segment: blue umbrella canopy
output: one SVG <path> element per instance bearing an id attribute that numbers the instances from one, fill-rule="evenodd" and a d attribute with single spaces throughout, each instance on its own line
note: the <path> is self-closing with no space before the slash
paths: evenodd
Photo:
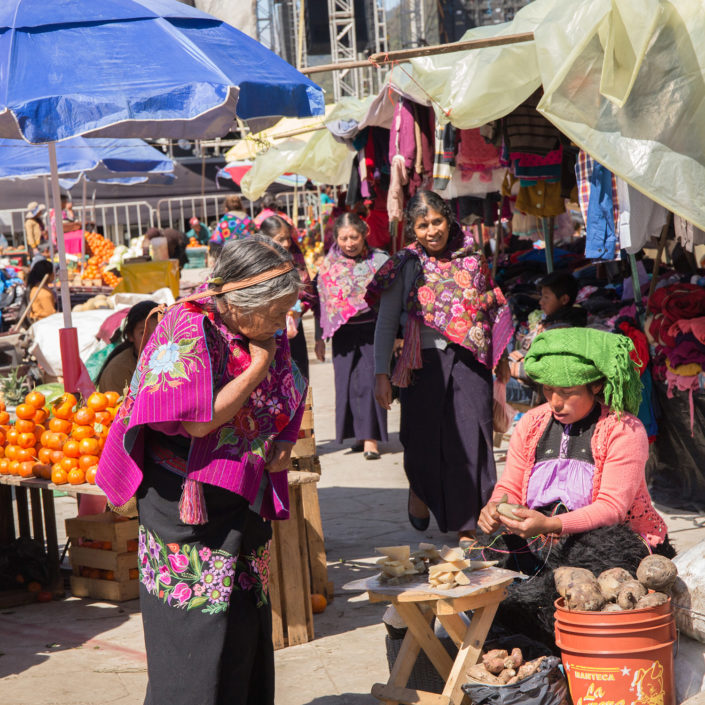
<path id="1" fill-rule="evenodd" d="M 138 139 L 119 139 L 75 137 L 56 144 L 58 173 L 63 175 L 84 173 L 91 181 L 132 177 L 144 180 L 148 174 L 167 174 L 174 171 L 174 163 L 159 150 Z M 0 139 L 0 179 L 10 178 L 25 179 L 50 175 L 47 147 L 42 145 L 32 145 L 20 140 Z"/>
<path id="2" fill-rule="evenodd" d="M 221 136 L 231 128 L 236 114 L 243 120 L 272 116 L 311 116 L 323 113 L 324 103 L 321 89 L 273 52 L 235 28 L 196 9 L 173 0 L 34 0 L 4 0 L 0 7 L 0 136 L 37 143 L 55 141 L 75 136 L 202 138 Z"/>

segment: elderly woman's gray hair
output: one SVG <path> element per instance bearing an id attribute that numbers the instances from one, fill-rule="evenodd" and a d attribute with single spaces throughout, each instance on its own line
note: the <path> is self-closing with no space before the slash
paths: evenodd
<path id="1" fill-rule="evenodd" d="M 283 263 L 292 261 L 291 255 L 283 248 L 268 238 L 257 234 L 243 239 L 230 240 L 225 244 L 212 272 L 213 278 L 221 278 L 223 283 L 237 282 L 250 278 L 277 267 Z M 238 290 L 231 291 L 221 295 L 228 303 L 241 309 L 252 310 L 265 306 L 277 299 L 299 293 L 302 288 L 300 276 L 297 270 L 293 269 L 272 279 Z"/>

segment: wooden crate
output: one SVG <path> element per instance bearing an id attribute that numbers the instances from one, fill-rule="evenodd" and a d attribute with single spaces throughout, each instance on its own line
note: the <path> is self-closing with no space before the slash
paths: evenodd
<path id="1" fill-rule="evenodd" d="M 314 638 L 314 630 L 311 597 L 311 592 L 324 594 L 330 600 L 333 596 L 332 584 L 327 580 L 327 563 L 316 486 L 320 476 L 312 472 L 289 472 L 290 520 L 273 523 L 273 538 L 271 552 L 269 592 L 272 608 L 272 636 L 275 649 L 308 642 Z"/>
<path id="2" fill-rule="evenodd" d="M 294 446 L 292 452 L 293 468 L 299 471 L 320 473 L 321 469 L 320 463 L 316 455 L 316 445 L 315 441 L 313 407 L 312 389 L 309 387 L 305 404 L 305 408 L 297 442 Z"/>
<path id="3" fill-rule="evenodd" d="M 113 514 L 107 512 L 100 514 L 83 516 L 66 520 L 66 533 L 70 540 L 70 557 L 73 574 L 71 578 L 71 588 L 73 596 L 88 597 L 113 601 L 123 601 L 137 598 L 139 594 L 139 578 L 130 578 L 129 572 L 138 568 L 137 550 L 128 551 L 128 542 L 138 540 L 138 519 L 116 520 Z M 115 580 L 81 577 L 81 568 L 92 568 L 114 572 Z M 111 550 L 95 548 L 80 545 L 81 539 L 111 543 Z"/>

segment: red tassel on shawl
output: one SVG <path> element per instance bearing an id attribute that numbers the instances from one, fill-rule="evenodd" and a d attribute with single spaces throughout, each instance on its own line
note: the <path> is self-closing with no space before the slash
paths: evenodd
<path id="1" fill-rule="evenodd" d="M 179 507 L 180 519 L 184 524 L 193 525 L 199 525 L 206 524 L 208 519 L 202 483 L 188 477 L 184 482 Z"/>
<path id="2" fill-rule="evenodd" d="M 422 361 L 420 335 L 420 323 L 417 317 L 409 315 L 405 329 L 403 348 L 392 375 L 391 380 L 392 384 L 400 388 L 404 388 L 409 386 L 411 379 L 411 371 L 422 367 Z"/>

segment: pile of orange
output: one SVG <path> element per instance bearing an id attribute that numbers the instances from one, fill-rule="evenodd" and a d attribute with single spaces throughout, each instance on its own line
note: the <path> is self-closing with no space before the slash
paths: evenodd
<path id="1" fill-rule="evenodd" d="M 201 245 L 197 239 L 195 237 L 191 236 L 187 245 L 187 249 L 188 248 L 200 247 Z"/>
<path id="2" fill-rule="evenodd" d="M 75 396 L 67 393 L 58 398 L 49 409 L 45 407 L 45 397 L 35 390 L 27 395 L 24 402 L 15 409 L 17 419 L 14 425 L 9 425 L 9 414 L 3 409 L 0 413 L 0 467 L 0 474 L 10 474 L 25 477 L 35 476 L 50 480 L 56 484 L 80 484 L 87 482 L 94 485 L 98 461 L 121 398 L 116 392 L 96 393 L 90 395 L 83 406 L 79 406 Z"/>
<path id="3" fill-rule="evenodd" d="M 119 283 L 120 278 L 111 271 L 107 271 L 105 266 L 113 255 L 116 245 L 97 233 L 86 233 L 85 238 L 91 255 L 87 261 L 82 273 L 82 279 L 87 280 L 91 280 L 102 279 L 103 283 L 113 288 Z"/>

